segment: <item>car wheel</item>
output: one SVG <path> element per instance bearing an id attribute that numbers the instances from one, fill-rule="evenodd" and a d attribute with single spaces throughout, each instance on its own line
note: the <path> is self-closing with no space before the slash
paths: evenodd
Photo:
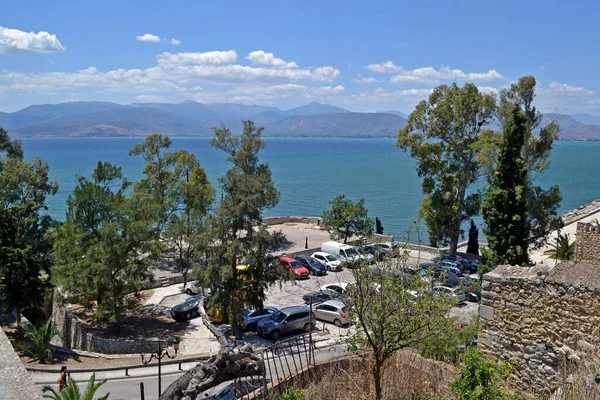
<path id="1" fill-rule="evenodd" d="M 187 312 L 185 316 L 187 320 L 191 319 L 191 312 Z"/>
<path id="2" fill-rule="evenodd" d="M 341 321 L 339 319 L 335 319 L 334 321 L 334 325 L 337 327 L 341 327 L 342 325 Z"/>
<path id="3" fill-rule="evenodd" d="M 188 295 L 192 295 L 192 292 L 189 288 L 185 290 L 185 293 Z"/>
<path id="4" fill-rule="evenodd" d="M 307 333 L 309 332 L 311 327 L 310 324 L 311 323 L 308 323 L 304 325 L 303 330 L 306 334 Z"/>
<path id="5" fill-rule="evenodd" d="M 257 325 L 254 323 L 252 323 L 247 325 L 246 330 L 250 332 L 256 332 L 257 330 Z"/>
<path id="6" fill-rule="evenodd" d="M 271 337 L 273 342 L 275 342 L 279 339 L 280 335 L 280 332 L 276 330 L 272 332 Z"/>

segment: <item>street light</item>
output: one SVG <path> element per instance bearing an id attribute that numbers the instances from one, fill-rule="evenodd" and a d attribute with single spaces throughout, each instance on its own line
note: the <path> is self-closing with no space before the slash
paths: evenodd
<path id="1" fill-rule="evenodd" d="M 158 342 L 158 352 L 152 352 L 147 360 L 145 359 L 146 355 L 143 353 L 140 354 L 142 363 L 146 365 L 149 364 L 155 357 L 158 361 L 158 395 L 161 396 L 161 359 L 166 356 L 171 359 L 174 359 L 177 355 L 179 347 L 180 339 L 176 337 L 172 337 L 167 340 L 167 348 L 163 348 L 161 345 L 162 341 L 160 339 Z M 172 347 L 174 350 L 175 354 L 171 356 L 169 353 L 169 349 Z"/>

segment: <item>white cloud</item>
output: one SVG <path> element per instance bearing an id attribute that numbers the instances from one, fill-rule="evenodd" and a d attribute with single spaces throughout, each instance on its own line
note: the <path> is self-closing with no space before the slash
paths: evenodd
<path id="1" fill-rule="evenodd" d="M 22 52 L 36 52 L 40 53 L 61 52 L 66 50 L 66 49 L 57 38 L 56 35 L 43 31 L 37 33 L 31 32 L 26 32 L 15 29 L 11 29 L 0 26 L 0 54 Z"/>
<path id="2" fill-rule="evenodd" d="M 316 68 L 312 73 L 312 77 L 313 81 L 324 82 L 331 82 L 337 79 L 340 75 L 340 71 L 330 66 L 326 66 L 324 67 Z"/>
<path id="3" fill-rule="evenodd" d="M 430 95 L 433 89 L 410 89 L 389 91 L 381 87 L 378 87 L 369 92 L 364 92 L 342 96 L 342 95 L 332 97 L 331 100 L 338 104 L 343 104 L 351 106 L 354 110 L 358 111 L 371 112 L 380 111 L 384 109 L 391 109 L 412 110 L 416 104 Z"/>
<path id="4" fill-rule="evenodd" d="M 199 52 L 172 53 L 166 52 L 158 55 L 157 58 L 159 65 L 173 64 L 171 65 L 184 64 L 211 65 L 217 65 L 230 64 L 236 62 L 238 58 L 238 56 L 235 50 L 230 50 L 228 51 L 215 51 L 199 53 Z"/>
<path id="5" fill-rule="evenodd" d="M 499 90 L 497 88 L 484 86 L 478 86 L 479 93 L 480 92 L 486 94 L 492 94 L 497 95 L 499 94 Z"/>
<path id="6" fill-rule="evenodd" d="M 170 41 L 171 44 L 174 45 L 180 45 L 181 43 L 181 41 L 177 39 L 173 38 Z"/>
<path id="7" fill-rule="evenodd" d="M 401 66 L 397 66 L 393 63 L 390 61 L 387 62 L 382 64 L 371 64 L 365 67 L 365 68 L 370 70 L 375 73 L 384 73 L 403 72 L 404 70 Z"/>
<path id="8" fill-rule="evenodd" d="M 262 50 L 250 52 L 246 58 L 251 61 L 253 65 L 261 67 L 287 68 L 298 68 L 297 64 L 294 62 L 287 62 L 279 58 L 274 57 L 274 53 L 266 53 Z"/>
<path id="9" fill-rule="evenodd" d="M 594 95 L 594 92 L 586 89 L 582 87 L 575 87 L 564 83 L 552 82 L 549 86 L 549 91 L 557 93 L 564 95 L 573 96 L 590 96 Z"/>
<path id="10" fill-rule="evenodd" d="M 371 84 L 380 82 L 382 82 L 373 77 L 363 77 L 365 78 L 358 79 L 354 79 L 353 82 L 358 83 Z"/>
<path id="11" fill-rule="evenodd" d="M 165 97 L 160 95 L 152 95 L 142 94 L 144 95 L 139 95 L 135 97 L 135 99 L 144 102 L 163 102 L 165 101 Z"/>
<path id="12" fill-rule="evenodd" d="M 312 89 L 311 92 L 317 95 L 330 95 L 337 94 L 341 93 L 345 91 L 344 87 L 340 85 L 334 87 L 330 86 L 323 86 L 316 88 Z"/>
<path id="13" fill-rule="evenodd" d="M 162 39 L 158 36 L 152 34 L 146 33 L 146 34 L 139 36 L 136 37 L 137 42 L 138 41 L 145 42 L 160 42 L 161 40 Z"/>

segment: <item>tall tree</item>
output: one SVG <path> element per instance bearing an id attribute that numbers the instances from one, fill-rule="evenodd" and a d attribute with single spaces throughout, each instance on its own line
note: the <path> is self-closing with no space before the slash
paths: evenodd
<path id="1" fill-rule="evenodd" d="M 352 235 L 367 236 L 373 232 L 373 220 L 368 217 L 368 212 L 364 205 L 365 200 L 362 197 L 357 203 L 345 198 L 342 193 L 329 202 L 331 208 L 323 211 L 321 218 L 324 227 L 335 240 L 343 240 L 345 244 Z"/>
<path id="2" fill-rule="evenodd" d="M 450 243 L 450 252 L 455 252 L 461 235 L 462 223 L 479 212 L 480 193 L 468 191 L 480 175 L 480 166 L 477 160 L 478 151 L 476 145 L 485 126 L 492 120 L 496 106 L 493 96 L 480 93 L 475 85 L 468 83 L 461 87 L 443 85 L 435 88 L 427 101 L 422 101 L 409 116 L 407 126 L 399 131 L 397 145 L 417 161 L 417 171 L 419 176 L 423 178 L 422 189 L 425 196 L 422 202 L 419 212 L 426 222 L 432 245 Z"/>
<path id="3" fill-rule="evenodd" d="M 265 147 L 265 143 L 261 138 L 263 127 L 257 128 L 252 121 L 243 121 L 243 134 L 235 137 L 227 127 L 215 128 L 211 145 L 226 154 L 231 167 L 219 181 L 223 196 L 221 202 L 209 222 L 208 236 L 210 239 L 207 254 L 207 268 L 199 274 L 201 282 L 212 285 L 211 305 L 223 307 L 225 315 L 229 316 L 231 325 L 237 336 L 239 315 L 244 305 L 262 308 L 266 296 L 265 291 L 272 284 L 282 278 L 283 271 L 273 267 L 270 251 L 281 243 L 284 238 L 281 232 L 269 232 L 262 223 L 262 214 L 264 210 L 275 206 L 279 200 L 279 193 L 275 187 L 268 164 L 260 162 L 258 154 Z M 248 268 L 244 277 L 238 275 L 243 272 L 236 267 L 244 263 Z"/>
<path id="4" fill-rule="evenodd" d="M 469 231 L 469 236 L 466 253 L 470 254 L 479 255 L 479 244 L 478 237 L 479 231 L 473 220 L 474 219 L 471 219 L 471 223 Z"/>
<path id="5" fill-rule="evenodd" d="M 528 262 L 528 250 L 530 239 L 530 223 L 527 211 L 527 199 L 528 193 L 527 166 L 521 151 L 527 139 L 527 121 L 523 112 L 518 106 L 514 105 L 511 117 L 503 119 L 503 140 L 495 174 L 485 193 L 482 211 L 486 224 L 485 232 L 489 245 L 489 251 L 485 257 L 495 265 L 505 262 L 514 265 L 521 265 Z"/>
<path id="6" fill-rule="evenodd" d="M 84 304 L 88 304 L 93 300 L 97 301 L 96 318 L 118 323 L 124 311 L 137 304 L 137 295 L 142 281 L 151 277 L 150 262 L 156 250 L 152 247 L 151 225 L 149 220 L 138 218 L 137 211 L 132 210 L 130 199 L 127 195 L 130 184 L 122 175 L 121 169 L 109 163 L 99 162 L 91 178 L 79 177 L 77 186 L 67 202 L 68 207 L 66 222 L 54 231 L 56 264 L 53 271 L 53 281 L 71 294 L 77 295 Z"/>
<path id="7" fill-rule="evenodd" d="M 448 326 L 449 320 L 447 313 L 451 305 L 447 300 L 439 296 L 434 296 L 432 291 L 427 288 L 427 284 L 419 276 L 398 273 L 398 262 L 387 261 L 374 270 L 364 263 L 351 270 L 356 282 L 349 286 L 348 295 L 353 305 L 350 316 L 357 330 L 347 338 L 351 349 L 365 348 L 373 351 L 374 363 L 372 373 L 375 389 L 375 398 L 379 400 L 383 398 L 383 384 L 385 363 L 397 350 L 420 343 Z M 406 266 L 407 252 L 402 253 L 401 262 Z"/>
<path id="8" fill-rule="evenodd" d="M 376 229 L 376 233 L 379 234 L 383 234 L 384 232 L 384 228 L 382 224 L 380 219 L 377 216 L 375 220 Z"/>
<path id="9" fill-rule="evenodd" d="M 0 296 L 2 300 L 0 307 L 5 311 L 16 310 L 17 321 L 20 322 L 20 312 L 27 308 L 40 305 L 43 300 L 44 290 L 50 284 L 42 275 L 49 276 L 52 262 L 50 255 L 51 239 L 47 233 L 53 222 L 48 215 L 44 215 L 46 197 L 55 194 L 59 185 L 49 180 L 49 169 L 47 164 L 38 157 L 30 162 L 24 161 L 22 148 L 19 141 L 11 140 L 6 132 L 0 127 Z"/>
<path id="10" fill-rule="evenodd" d="M 172 144 L 170 138 L 157 134 L 152 134 L 130 151 L 130 155 L 142 156 L 146 162 L 144 169 L 145 177 L 134 185 L 132 200 L 140 214 L 152 222 L 157 241 L 168 253 L 174 253 L 176 265 L 183 275 L 185 287 L 189 270 L 204 256 L 204 242 L 201 238 L 206 225 L 207 214 L 214 199 L 214 191 L 204 170 L 193 154 L 185 150 L 169 151 Z"/>

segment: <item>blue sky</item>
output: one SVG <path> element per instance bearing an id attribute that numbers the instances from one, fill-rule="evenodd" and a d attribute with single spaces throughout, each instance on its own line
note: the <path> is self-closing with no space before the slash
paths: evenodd
<path id="1" fill-rule="evenodd" d="M 32 104 L 55 103 L 71 100 L 97 100 L 121 103 L 159 101 L 241 102 L 290 108 L 315 100 L 359 111 L 399 110 L 407 113 L 438 84 L 474 82 L 484 91 L 498 91 L 523 75 L 534 75 L 538 80 L 538 107 L 543 111 L 600 114 L 600 85 L 597 78 L 600 56 L 597 24 L 600 19 L 600 1 L 559 2 L 555 1 L 322 1 L 131 1 L 73 1 L 47 2 L 6 0 L 0 16 L 0 111 L 11 112 Z"/>

